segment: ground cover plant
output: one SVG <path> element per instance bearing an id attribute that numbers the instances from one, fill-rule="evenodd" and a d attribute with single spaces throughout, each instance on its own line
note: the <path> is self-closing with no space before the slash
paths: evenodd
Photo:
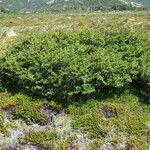
<path id="1" fill-rule="evenodd" d="M 97 14 L 66 14 L 62 15 L 54 14 L 31 14 L 16 14 L 0 16 L 0 104 L 0 149 L 27 149 L 70 150 L 75 149 L 94 150 L 112 148 L 116 150 L 134 149 L 141 150 L 148 150 L 150 139 L 149 133 L 150 129 L 150 75 L 149 49 L 150 45 L 149 36 L 149 17 L 148 12 L 141 12 L 139 13 L 111 13 L 111 17 L 107 14 L 103 13 Z M 14 35 L 9 37 L 10 33 Z"/>
<path id="2" fill-rule="evenodd" d="M 105 144 L 110 142 L 114 144 L 115 149 L 122 149 L 122 143 L 126 142 L 129 147 L 133 149 L 146 149 L 148 145 L 149 140 L 149 135 L 150 107 L 140 102 L 137 96 L 130 92 L 126 92 L 126 93 L 109 98 L 105 99 L 88 99 L 88 101 L 78 101 L 74 102 L 67 107 L 67 109 L 69 112 L 66 117 L 63 124 L 61 123 L 56 124 L 55 126 L 51 125 L 52 121 L 49 121 L 50 125 L 40 126 L 42 119 L 36 115 L 33 111 L 38 112 L 39 116 L 43 116 L 43 118 L 47 119 L 40 110 L 41 106 L 45 103 L 44 101 L 42 105 L 41 100 L 36 100 L 23 94 L 17 94 L 13 96 L 8 96 L 6 95 L 5 99 L 1 99 L 1 103 L 4 104 L 0 106 L 0 110 L 3 111 L 3 118 L 5 118 L 4 113 L 6 113 L 7 108 L 11 108 L 8 102 L 12 101 L 11 104 L 16 107 L 12 115 L 14 119 L 6 124 L 1 118 L 1 132 L 5 134 L 6 137 L 9 137 L 11 133 L 11 129 L 24 129 L 19 136 L 16 135 L 19 140 L 19 145 L 31 145 L 36 146 L 37 149 L 43 148 L 44 149 L 64 150 L 66 149 L 70 150 L 70 147 L 74 145 L 76 148 L 80 148 L 81 146 L 85 149 L 89 149 L 93 150 L 102 148 Z M 49 102 L 49 106 L 54 107 L 58 109 L 62 109 L 64 107 L 53 102 Z M 19 115 L 22 122 L 15 122 L 16 115 Z M 59 120 L 56 115 L 55 121 L 58 122 L 63 121 L 63 115 Z M 41 103 L 39 108 L 33 106 L 28 108 L 27 104 L 28 105 L 33 104 L 36 106 L 40 105 L 38 104 Z M 26 105 L 23 105 L 19 102 L 23 100 Z M 16 149 L 18 144 L 13 144 Z M 71 121 L 67 123 L 66 118 L 67 120 L 71 119 Z M 11 141 L 11 138 L 8 138 L 9 142 Z M 9 111 L 9 117 L 11 114 Z M 88 145 L 86 142 L 88 139 Z M 14 143 L 17 141 L 13 140 Z M 82 139 L 82 134 L 84 135 Z M 27 124 L 23 123 L 26 122 Z"/>
<path id="3" fill-rule="evenodd" d="M 98 149 L 102 147 L 104 141 L 112 141 L 116 144 L 115 149 L 119 149 L 117 143 L 119 143 L 122 141 L 128 141 L 133 149 L 145 149 L 147 148 L 145 144 L 144 145 L 145 142 L 150 140 L 148 131 L 149 131 L 148 123 L 150 119 L 149 112 L 149 106 L 144 106 L 143 104 L 139 103 L 139 101 L 138 97 L 132 94 L 127 93 L 119 96 L 120 97 L 117 96 L 113 98 L 108 98 L 107 101 L 98 101 L 94 99 L 92 99 L 84 103 L 83 102 L 79 102 L 75 103 L 69 107 L 70 110 L 73 118 L 72 127 L 81 129 L 87 133 L 91 138 L 96 139 L 93 144 L 91 143 L 92 148 L 94 149 L 94 145 L 96 149 Z M 109 114 L 105 113 L 108 111 L 112 112 Z M 103 110 L 107 110 L 106 112 Z M 126 133 L 126 135 L 123 134 Z M 145 121 L 143 120 L 146 119 Z"/>

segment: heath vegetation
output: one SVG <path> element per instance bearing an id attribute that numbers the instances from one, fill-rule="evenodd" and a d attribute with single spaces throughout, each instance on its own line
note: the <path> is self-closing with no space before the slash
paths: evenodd
<path id="1" fill-rule="evenodd" d="M 113 13 L 65 14 L 61 15 L 55 14 L 21 14 L 8 14 L 0 15 L 0 115 L 0 149 L 25 149 L 72 150 L 76 149 L 93 150 L 101 149 L 106 150 L 110 148 L 117 150 L 121 149 L 125 150 L 129 149 L 146 150 L 150 147 L 150 84 L 150 42 L 149 37 L 150 35 L 149 12 L 130 12 L 126 13 Z"/>

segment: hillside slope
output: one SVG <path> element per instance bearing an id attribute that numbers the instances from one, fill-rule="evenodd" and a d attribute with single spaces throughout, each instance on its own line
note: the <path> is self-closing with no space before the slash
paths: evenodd
<path id="1" fill-rule="evenodd" d="M 33 10 L 37 10 L 41 8 L 46 6 L 46 3 L 42 0 L 1 0 L 0 3 L 1 7 L 3 7 L 9 10 L 26 11 L 31 10 L 29 11 Z"/>
<path id="2" fill-rule="evenodd" d="M 135 2 L 140 3 L 144 5 L 150 5 L 150 0 L 134 0 Z"/>
<path id="3" fill-rule="evenodd" d="M 124 10 L 129 9 L 134 6 L 129 2 L 129 0 L 90 0 L 0 0 L 0 6 L 6 9 L 13 11 L 31 11 L 44 10 L 63 11 L 71 11 L 69 10 L 77 11 L 81 11 L 81 10 L 85 11 L 89 10 L 93 11 L 106 10 Z M 150 3 L 148 0 L 133 0 L 141 4 L 146 4 Z"/>
<path id="4" fill-rule="evenodd" d="M 91 0 L 93 1 L 89 0 L 72 0 L 66 1 L 62 0 L 58 0 L 56 1 L 51 5 L 51 9 L 58 10 L 95 10 L 93 11 L 102 10 L 106 10 L 111 9 L 116 5 L 122 5 L 120 4 L 124 5 L 121 1 L 117 0 Z"/>

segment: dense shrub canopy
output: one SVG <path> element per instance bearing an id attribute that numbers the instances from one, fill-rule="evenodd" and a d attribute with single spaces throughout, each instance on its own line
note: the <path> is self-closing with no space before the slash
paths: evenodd
<path id="1" fill-rule="evenodd" d="M 85 30 L 83 31 L 74 31 L 70 32 L 58 31 L 50 33 L 40 33 L 33 35 L 27 35 L 21 38 L 14 44 L 8 47 L 5 55 L 1 60 L 0 70 L 4 77 L 9 77 L 9 82 L 18 85 L 28 92 L 50 98 L 58 95 L 62 97 L 70 95 L 81 94 L 86 95 L 98 92 L 105 87 L 113 88 L 119 88 L 127 86 L 134 80 L 136 80 L 139 76 L 150 82 L 150 78 L 148 69 L 150 64 L 147 56 L 149 55 L 149 48 L 150 44 L 147 40 L 140 38 L 133 33 L 127 30 L 117 31 L 109 31 L 103 30 L 95 31 Z"/>

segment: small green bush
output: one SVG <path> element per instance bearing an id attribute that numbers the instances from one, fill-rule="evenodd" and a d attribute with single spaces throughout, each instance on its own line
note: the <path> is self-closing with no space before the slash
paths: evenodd
<path id="1" fill-rule="evenodd" d="M 80 117 L 81 116 L 78 116 L 76 117 L 74 122 L 72 123 L 72 127 L 78 129 L 80 129 L 87 133 L 90 137 L 91 138 L 99 138 L 101 139 L 107 136 L 108 130 L 109 129 L 105 127 L 104 124 L 100 123 L 103 122 L 103 118 L 102 120 L 99 115 L 96 113 L 89 113 L 91 114 L 86 114 Z"/>
<path id="2" fill-rule="evenodd" d="M 136 90 L 137 88 L 139 95 L 140 93 L 141 99 L 145 102 L 150 103 L 150 58 L 149 60 L 150 56 L 150 51 L 148 51 L 144 53 L 140 59 L 140 75 L 137 81 L 136 82 Z"/>
<path id="3" fill-rule="evenodd" d="M 40 145 L 47 149 L 50 149 L 55 147 L 54 142 L 55 140 L 55 143 L 58 137 L 57 136 L 57 132 L 55 131 L 50 131 L 52 132 L 46 131 L 36 131 L 38 132 L 33 132 L 27 133 L 23 139 L 23 141 L 21 141 L 25 144 L 38 145 Z"/>
<path id="4" fill-rule="evenodd" d="M 0 99 L 0 110 L 3 110 L 12 106 L 15 108 L 15 109 L 12 115 L 13 115 L 13 119 L 20 119 L 24 120 L 27 124 L 36 123 L 41 124 L 46 122 L 46 118 L 44 117 L 40 111 L 41 106 L 42 108 L 43 102 L 44 101 L 36 100 L 35 100 L 32 98 L 22 94 L 16 94 L 16 95 L 8 97 L 5 99 Z"/>
<path id="5" fill-rule="evenodd" d="M 40 101 L 37 102 L 35 101 L 31 98 L 22 94 L 17 94 L 13 97 L 16 99 L 16 110 L 14 114 L 14 118 L 16 119 L 20 119 L 24 120 L 27 124 L 36 123 L 40 123 L 38 124 L 46 122 L 46 118 L 42 115 L 40 111 L 40 107 L 42 106 L 42 102 Z"/>
<path id="6" fill-rule="evenodd" d="M 106 87 L 112 91 L 118 88 L 124 88 L 129 85 L 139 76 L 149 81 L 149 76 L 146 68 L 142 68 L 143 64 L 148 65 L 147 63 L 148 59 L 146 58 L 149 48 L 150 42 L 127 30 L 113 31 L 108 31 L 104 30 L 90 30 L 66 32 L 62 31 L 58 31 L 50 33 L 39 33 L 35 35 L 26 35 L 20 38 L 17 42 L 10 46 L 8 46 L 4 57 L 0 60 L 0 71 L 3 77 L 3 82 L 15 85 L 32 94 L 48 98 L 56 97 L 65 98 L 70 95 L 86 95 L 98 93 L 101 94 L 103 89 Z"/>

